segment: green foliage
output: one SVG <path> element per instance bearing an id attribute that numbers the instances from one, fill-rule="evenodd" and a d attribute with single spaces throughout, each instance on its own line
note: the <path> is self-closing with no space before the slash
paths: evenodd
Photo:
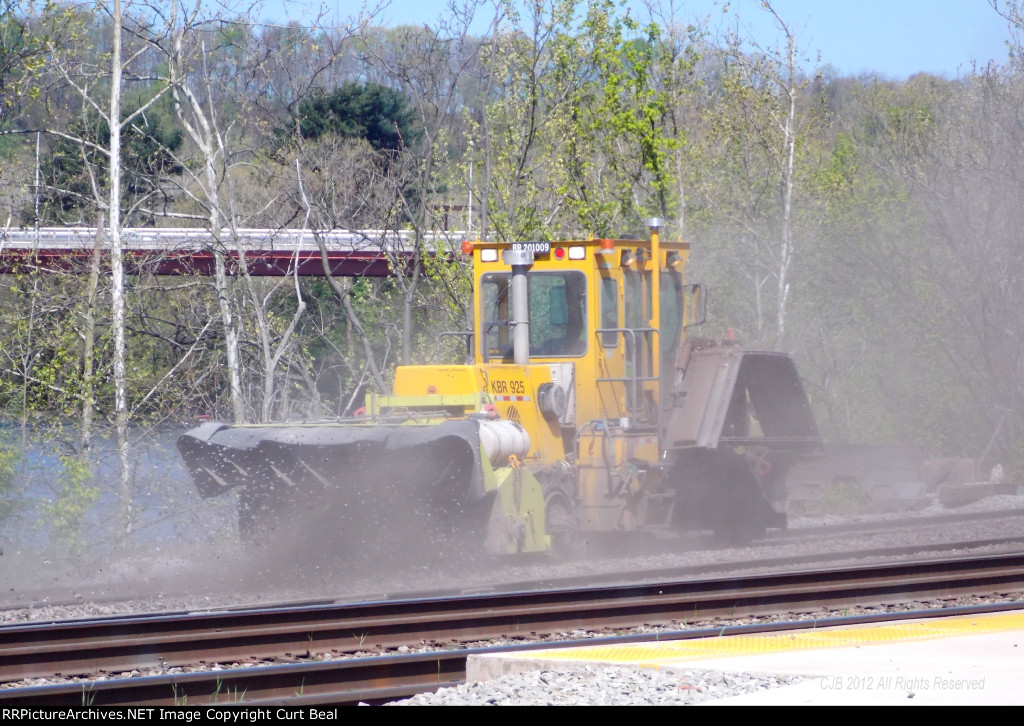
<path id="1" fill-rule="evenodd" d="M 668 214 L 667 190 L 672 186 L 666 157 L 684 140 L 669 136 L 666 130 L 667 92 L 652 84 L 660 29 L 654 24 L 642 28 L 627 14 L 621 16 L 612 0 L 591 0 L 586 7 L 586 14 L 574 51 L 557 56 L 562 67 L 555 70 L 555 76 L 573 77 L 577 57 L 585 58 L 589 76 L 574 89 L 573 112 L 565 121 L 567 144 L 553 164 L 567 207 L 574 212 L 576 224 L 603 237 L 638 231 L 642 217 Z M 637 192 L 649 188 L 651 197 L 644 200 Z"/>
<path id="2" fill-rule="evenodd" d="M 642 28 L 628 15 L 618 20 L 613 17 L 614 4 L 608 0 L 590 7 L 584 27 L 593 40 L 590 49 L 598 75 L 598 93 L 592 101 L 589 134 L 603 147 L 615 176 L 613 194 L 618 197 L 624 219 L 644 216 L 648 212 L 665 216 L 669 213 L 666 195 L 671 183 L 668 156 L 686 140 L 666 134 L 665 120 L 668 104 L 668 93 L 652 83 L 660 28 L 654 23 Z M 646 174 L 655 198 L 648 209 L 636 209 L 633 190 Z M 597 230 L 608 233 L 612 229 Z"/>
<path id="3" fill-rule="evenodd" d="M 22 460 L 21 451 L 9 442 L 0 439 L 0 526 L 16 511 L 16 496 L 18 471 Z"/>
<path id="4" fill-rule="evenodd" d="M 78 396 L 80 381 L 78 323 L 82 289 L 77 278 L 64 280 L 30 271 L 4 277 L 5 286 L 0 286 L 0 327 L 4 335 L 4 344 L 0 352 L 0 409 L 5 409 L 18 419 L 35 421 L 58 418 L 75 412 L 79 404 Z"/>
<path id="5" fill-rule="evenodd" d="M 80 555 L 84 544 L 82 525 L 85 515 L 98 498 L 100 491 L 98 487 L 92 484 L 93 475 L 87 461 L 81 457 L 64 455 L 60 457 L 61 468 L 50 499 L 42 503 L 41 510 L 55 536 L 55 542 L 63 556 L 72 559 Z"/>
<path id="6" fill-rule="evenodd" d="M 80 141 L 62 137 L 53 140 L 50 152 L 43 160 L 41 168 L 46 184 L 41 193 L 42 207 L 40 214 L 42 224 L 93 223 L 96 197 L 106 187 L 109 163 L 102 149 L 109 147 L 110 130 L 106 120 L 90 109 L 69 126 L 68 135 Z M 174 155 L 182 145 L 184 137 L 181 130 L 172 126 L 167 105 L 157 105 L 136 119 L 123 130 L 121 153 L 123 168 L 122 210 L 126 224 L 140 226 L 155 223 L 154 216 L 137 210 L 139 203 L 162 187 L 166 176 L 180 174 L 183 170 Z M 130 108 L 125 111 L 126 118 L 133 112 Z M 34 214 L 25 212 L 26 218 L 31 219 Z"/>
<path id="7" fill-rule="evenodd" d="M 364 139 L 377 151 L 394 151 L 417 146 L 423 132 L 403 93 L 381 85 L 347 82 L 330 92 L 319 91 L 299 104 L 299 131 L 304 139 L 316 140 L 329 133 L 352 139 Z"/>
<path id="8" fill-rule="evenodd" d="M 24 95 L 33 99 L 39 96 L 39 89 L 35 82 L 44 68 L 46 39 L 31 27 L 30 19 L 15 0 L 0 0 L 0 124 L 7 121 L 16 113 Z"/>
<path id="9" fill-rule="evenodd" d="M 16 133 L 6 134 L 0 133 L 0 160 L 6 161 L 11 159 L 21 152 L 25 149 L 25 135 Z M 12 124 L 2 123 L 0 126 L 0 132 L 16 130 Z"/>
<path id="10" fill-rule="evenodd" d="M 502 239 L 573 237 L 594 234 L 609 236 L 644 233 L 643 217 L 676 215 L 682 205 L 673 161 L 686 143 L 685 131 L 670 122 L 670 109 L 686 94 L 687 70 L 696 57 L 667 47 L 658 24 L 640 25 L 613 0 L 591 0 L 532 6 L 533 17 L 518 20 L 520 31 L 498 38 L 486 59 L 493 80 L 502 89 L 486 107 L 490 133 L 492 220 Z"/>

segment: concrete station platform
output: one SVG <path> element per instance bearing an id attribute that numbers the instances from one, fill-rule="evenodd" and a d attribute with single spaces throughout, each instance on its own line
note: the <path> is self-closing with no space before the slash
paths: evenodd
<path id="1" fill-rule="evenodd" d="M 566 670 L 583 664 L 629 666 L 670 670 L 703 669 L 721 672 L 802 675 L 803 683 L 712 701 L 710 705 L 1024 705 L 1024 611 L 1011 612 L 944 617 L 845 627 L 613 646 L 599 646 L 471 656 L 467 665 L 467 681 L 486 680 L 525 670 Z"/>

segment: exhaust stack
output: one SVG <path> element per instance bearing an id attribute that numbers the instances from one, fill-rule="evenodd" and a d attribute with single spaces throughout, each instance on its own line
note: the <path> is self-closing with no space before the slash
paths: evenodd
<path id="1" fill-rule="evenodd" d="M 510 323 L 513 327 L 513 360 L 516 365 L 525 365 L 529 364 L 530 344 L 528 287 L 527 271 L 533 265 L 534 259 L 533 251 L 528 250 L 508 249 L 503 251 L 503 262 L 512 267 L 511 293 L 512 297 L 512 311 L 513 319 Z"/>

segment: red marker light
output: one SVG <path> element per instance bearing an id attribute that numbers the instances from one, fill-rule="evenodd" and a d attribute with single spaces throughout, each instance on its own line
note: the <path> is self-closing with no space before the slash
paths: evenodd
<path id="1" fill-rule="evenodd" d="M 461 247 L 461 251 L 463 255 L 472 255 L 474 246 L 473 242 L 470 240 L 463 240 Z"/>
<path id="2" fill-rule="evenodd" d="M 427 394 L 430 395 L 437 394 L 437 389 L 435 385 L 428 385 L 427 390 Z"/>
<path id="3" fill-rule="evenodd" d="M 554 258 L 557 260 L 563 260 L 565 257 L 565 249 L 561 247 L 556 247 L 553 252 Z"/>

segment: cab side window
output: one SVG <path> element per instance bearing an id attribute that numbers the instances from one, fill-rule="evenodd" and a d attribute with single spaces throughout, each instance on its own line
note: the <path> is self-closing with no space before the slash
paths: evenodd
<path id="1" fill-rule="evenodd" d="M 617 280 L 611 277 L 602 277 L 600 289 L 601 299 L 601 316 L 600 327 L 606 329 L 620 328 L 619 317 L 619 284 Z M 608 332 L 601 335 L 602 345 L 606 348 L 614 348 L 618 346 L 619 336 L 618 332 Z"/>

